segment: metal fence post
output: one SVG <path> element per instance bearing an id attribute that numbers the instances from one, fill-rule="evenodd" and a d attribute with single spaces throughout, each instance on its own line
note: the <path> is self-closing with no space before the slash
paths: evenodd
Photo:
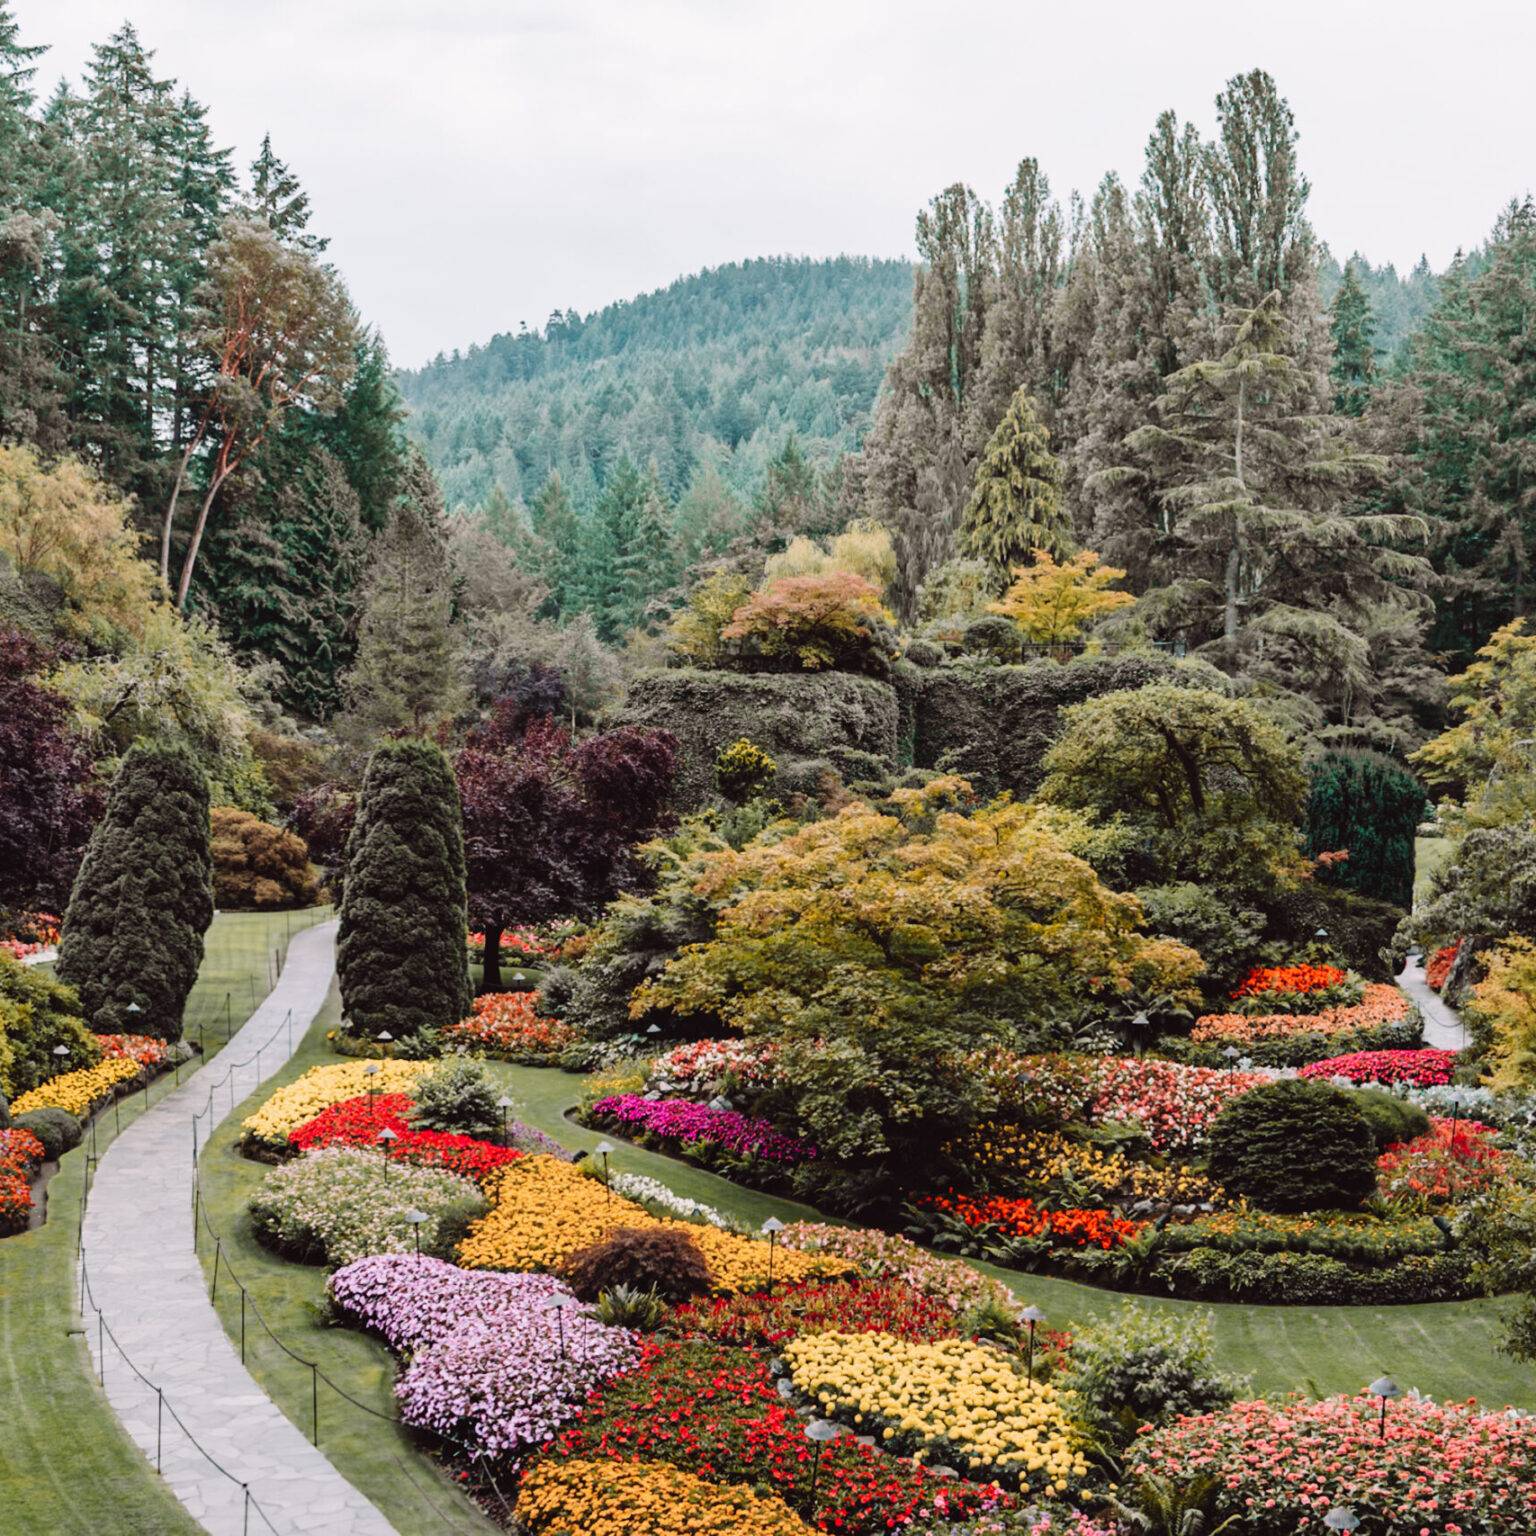
<path id="1" fill-rule="evenodd" d="M 104 1388 L 105 1337 L 104 1322 L 104 1315 L 98 1307 L 98 1378 L 99 1384 Z"/>
<path id="2" fill-rule="evenodd" d="M 318 1448 L 318 1363 L 311 1363 L 312 1379 L 312 1437 L 314 1445 Z"/>
<path id="3" fill-rule="evenodd" d="M 219 1266 L 221 1255 L 221 1238 L 216 1238 L 215 1262 L 212 1280 L 211 1301 L 216 1303 Z"/>
<path id="4" fill-rule="evenodd" d="M 246 1359 L 246 1290 L 242 1284 L 240 1291 L 241 1310 L 240 1317 L 240 1357 L 243 1365 Z"/>
<path id="5" fill-rule="evenodd" d="M 157 1473 L 162 1470 L 163 1411 L 164 1405 L 164 1396 L 162 1388 L 156 1386 L 157 1398 L 157 1437 L 156 1460 Z"/>

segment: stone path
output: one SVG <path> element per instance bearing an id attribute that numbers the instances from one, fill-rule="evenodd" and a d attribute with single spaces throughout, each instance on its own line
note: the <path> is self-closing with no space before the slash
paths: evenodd
<path id="1" fill-rule="evenodd" d="M 1424 1045 L 1432 1048 L 1457 1051 L 1466 1047 L 1469 1042 L 1466 1029 L 1457 1012 L 1428 986 L 1421 954 L 1414 953 L 1409 956 L 1404 969 L 1395 980 L 1419 1009 L 1423 1020 Z"/>
<path id="2" fill-rule="evenodd" d="M 207 1104 L 209 1087 L 238 1062 L 229 1086 L 236 1104 L 283 1065 L 324 1003 L 334 971 L 334 921 L 295 935 L 277 986 L 219 1056 L 120 1134 L 103 1157 L 92 1186 L 84 1228 L 83 1259 L 91 1297 L 123 1352 L 105 1341 L 105 1391 L 114 1411 L 152 1463 L 157 1445 L 157 1393 L 129 1369 L 122 1354 L 164 1395 L 161 1447 L 163 1476 L 191 1515 L 213 1536 L 308 1536 L 394 1536 L 393 1527 L 272 1402 L 242 1365 L 209 1301 L 193 1242 L 193 1115 Z M 94 1356 L 100 1347 L 96 1311 L 86 1302 L 86 1332 Z M 195 1448 L 168 1410 L 173 1410 L 208 1455 Z M 214 1119 L 222 1113 L 229 1089 L 219 1088 Z M 209 1455 L 232 1475 L 216 1470 Z"/>

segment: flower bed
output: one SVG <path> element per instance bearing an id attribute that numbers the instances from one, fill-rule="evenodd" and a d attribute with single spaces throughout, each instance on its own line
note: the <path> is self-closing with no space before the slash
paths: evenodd
<path id="1" fill-rule="evenodd" d="M 1459 1052 L 1425 1048 L 1416 1050 L 1358 1052 L 1326 1058 L 1302 1067 L 1299 1072 L 1300 1077 L 1326 1079 L 1342 1077 L 1355 1084 L 1375 1083 L 1423 1088 L 1451 1084 Z"/>
<path id="2" fill-rule="evenodd" d="M 0 1131 L 0 1235 L 8 1235 L 25 1230 L 29 1223 L 33 1202 L 31 1196 L 31 1180 L 44 1160 L 45 1150 L 41 1141 L 25 1129 L 11 1127 Z"/>
<path id="3" fill-rule="evenodd" d="M 22 912 L 12 922 L 10 934 L 0 939 L 0 953 L 6 953 L 20 961 L 58 945 L 60 938 L 60 919 L 52 913 Z"/>
<path id="4" fill-rule="evenodd" d="M 517 1518 L 535 1536 L 565 1536 L 573 1531 L 585 1536 L 709 1536 L 793 1536 L 809 1528 L 778 1499 L 735 1487 L 723 1488 L 666 1465 L 620 1463 L 609 1460 L 544 1461 L 523 1480 L 516 1507 Z"/>
<path id="5" fill-rule="evenodd" d="M 1240 1044 L 1309 1034 L 1330 1037 L 1350 1035 L 1407 1023 L 1413 1010 L 1409 999 L 1394 984 L 1384 983 L 1365 985 L 1360 1003 L 1331 1007 L 1306 1015 L 1288 1013 L 1258 1014 L 1232 1013 L 1199 1017 L 1190 1036 L 1196 1042 Z"/>
<path id="6" fill-rule="evenodd" d="M 337 1145 L 314 1151 L 272 1170 L 248 1204 L 255 1235 L 279 1251 L 305 1261 L 343 1265 L 369 1255 L 412 1252 L 418 1244 L 427 1252 L 449 1252 L 472 1220 L 484 1212 L 485 1204 L 473 1182 L 440 1169 L 390 1165 L 379 1153 Z M 415 1208 L 429 1217 L 414 1233 L 403 1217 Z"/>
<path id="7" fill-rule="evenodd" d="M 968 1340 L 908 1341 L 886 1335 L 828 1332 L 803 1335 L 787 1344 L 782 1352 L 795 1384 L 827 1413 L 874 1434 L 890 1449 L 924 1459 L 932 1457 L 971 1474 L 1001 1476 L 1032 1494 L 1054 1497 L 1076 1490 L 1088 1473 L 1084 1447 L 1053 1387 L 1028 1380 L 1015 1362 L 995 1349 Z"/>
<path id="8" fill-rule="evenodd" d="M 776 1346 L 804 1334 L 829 1331 L 885 1333 L 904 1340 L 929 1341 L 957 1336 L 956 1314 L 949 1306 L 920 1292 L 900 1280 L 859 1280 L 801 1282 L 777 1287 L 774 1292 L 706 1299 L 676 1307 L 671 1319 L 672 1329 L 682 1338 L 706 1338 L 724 1346 Z"/>
<path id="9" fill-rule="evenodd" d="M 526 1065 L 556 1065 L 564 1051 L 581 1040 L 580 1031 L 557 1019 L 539 1016 L 535 1011 L 535 994 L 530 992 L 490 993 L 474 999 L 472 1015 L 443 1029 L 442 1036 L 445 1046 Z"/>
<path id="10" fill-rule="evenodd" d="M 1493 1129 L 1474 1121 L 1435 1119 L 1430 1134 L 1387 1148 L 1378 1160 L 1378 1187 L 1382 1195 L 1400 1205 L 1419 1210 L 1436 1209 L 1476 1198 L 1509 1180 L 1510 1156 L 1495 1145 Z"/>
<path id="11" fill-rule="evenodd" d="M 1240 986 L 1229 994 L 1239 1012 L 1252 1014 L 1293 1013 L 1311 1014 L 1327 1008 L 1357 1004 L 1362 999 L 1363 983 L 1340 968 L 1325 964 L 1303 963 L 1289 966 L 1253 968 Z"/>
<path id="12" fill-rule="evenodd" d="M 572 1165 L 541 1156 L 529 1156 L 507 1167 L 487 1185 L 492 1210 L 476 1223 L 458 1250 L 459 1262 L 468 1268 L 558 1272 L 572 1253 L 592 1243 L 615 1227 L 683 1226 L 704 1255 L 715 1293 L 725 1294 L 751 1288 L 767 1275 L 768 1242 L 708 1227 L 672 1222 L 651 1215 L 637 1204 L 607 1190 L 603 1184 Z M 829 1257 L 784 1252 L 775 1256 L 775 1275 L 786 1281 L 822 1274 L 847 1273 L 847 1264 Z"/>
<path id="13" fill-rule="evenodd" d="M 1436 950 L 1426 965 L 1426 983 L 1434 991 L 1438 992 L 1442 991 L 1459 952 L 1460 940 L 1456 943 Z"/>
<path id="14" fill-rule="evenodd" d="M 394 1351 L 408 1357 L 395 1385 L 403 1421 L 497 1457 L 544 1441 L 575 1414 L 595 1387 L 633 1362 L 636 1352 L 626 1330 L 605 1326 L 553 1276 L 476 1274 L 425 1256 L 372 1256 L 350 1264 L 331 1277 L 329 1290 L 336 1307 L 362 1327 L 379 1333 Z M 558 1313 L 548 1304 L 557 1298 L 564 1304 Z"/>
<path id="15" fill-rule="evenodd" d="M 924 1196 L 917 1201 L 918 1209 L 939 1212 L 951 1217 L 965 1228 L 983 1237 L 1041 1239 L 1050 1247 L 1073 1248 L 1095 1247 L 1107 1251 L 1139 1236 L 1148 1223 L 1118 1217 L 1106 1209 L 1043 1210 L 1031 1199 L 999 1196 L 973 1196 L 952 1191 Z"/>
<path id="16" fill-rule="evenodd" d="M 778 1051 L 773 1043 L 738 1039 L 714 1039 L 682 1043 L 652 1061 L 646 1085 L 647 1091 L 697 1097 L 716 1094 L 730 1080 L 762 1087 L 773 1080 L 773 1064 Z"/>
<path id="17" fill-rule="evenodd" d="M 428 1061 L 404 1061 L 387 1059 L 374 1062 L 355 1060 L 318 1065 L 274 1092 L 264 1105 L 241 1124 L 247 1151 L 264 1147 L 283 1156 L 290 1150 L 288 1138 L 295 1129 L 333 1105 L 372 1092 L 383 1094 L 406 1092 L 417 1078 L 435 1065 Z M 370 1074 L 370 1066 L 379 1069 Z"/>
<path id="18" fill-rule="evenodd" d="M 168 1058 L 170 1048 L 167 1042 L 157 1037 L 131 1034 L 99 1034 L 95 1036 L 105 1059 L 130 1061 L 143 1068 L 156 1069 L 164 1065 Z"/>
<path id="19" fill-rule="evenodd" d="M 140 1078 L 141 1069 L 134 1061 L 120 1058 L 105 1060 L 93 1067 L 63 1074 L 50 1079 L 14 1100 L 11 1105 L 13 1116 L 43 1108 L 58 1108 L 83 1118 L 99 1105 L 110 1101 L 123 1083 Z"/>
<path id="20" fill-rule="evenodd" d="M 646 1175 L 616 1172 L 610 1175 L 610 1185 L 614 1192 L 657 1212 L 693 1222 L 700 1222 L 727 1230 L 740 1230 L 740 1224 L 709 1205 L 677 1194 L 659 1180 Z"/>
<path id="21" fill-rule="evenodd" d="M 587 1112 L 591 1121 L 649 1145 L 653 1142 L 668 1144 L 700 1160 L 709 1160 L 716 1152 L 736 1158 L 748 1158 L 788 1166 L 816 1158 L 815 1147 L 774 1127 L 770 1122 L 729 1110 L 718 1109 L 682 1100 L 651 1100 L 636 1094 L 623 1094 L 598 1099 Z"/>
<path id="22" fill-rule="evenodd" d="M 1378 1400 L 1364 1395 L 1320 1401 L 1242 1402 L 1221 1413 L 1188 1418 L 1144 1436 L 1130 1451 L 1129 1472 L 1162 1475 L 1180 1484 L 1192 1475 L 1209 1475 L 1218 1485 L 1218 1516 L 1235 1516 L 1246 1536 L 1324 1536 L 1323 1516 L 1336 1505 L 1352 1507 L 1371 1536 L 1420 1536 L 1427 1531 L 1464 1536 L 1522 1536 L 1536 1525 L 1536 1418 L 1482 1412 L 1472 1403 L 1439 1405 L 1424 1399 L 1403 1398 L 1390 1405 L 1385 1437 L 1378 1435 Z"/>

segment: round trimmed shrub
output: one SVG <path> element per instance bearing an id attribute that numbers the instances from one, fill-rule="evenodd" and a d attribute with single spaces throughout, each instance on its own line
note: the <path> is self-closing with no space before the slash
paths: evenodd
<path id="1" fill-rule="evenodd" d="M 215 902 L 222 911 L 266 911 L 314 906 L 319 894 L 319 879 L 310 862 L 308 847 L 300 837 L 233 806 L 217 806 L 211 812 L 211 852 L 213 861 Z"/>
<path id="2" fill-rule="evenodd" d="M 1431 1128 L 1428 1113 L 1421 1107 L 1382 1089 L 1355 1089 L 1350 1094 L 1368 1122 L 1377 1148 L 1382 1149 L 1393 1144 L 1406 1142 L 1428 1134 Z"/>
<path id="3" fill-rule="evenodd" d="M 213 916 L 208 794 L 205 776 L 188 752 L 178 748 L 140 742 L 126 754 L 111 787 L 106 814 L 93 832 L 66 911 L 56 971 L 59 980 L 74 988 L 89 1026 L 98 1033 L 138 1033 L 179 1040 L 185 1005 L 204 955 L 204 936 Z"/>
<path id="4" fill-rule="evenodd" d="M 715 782 L 722 796 L 731 803 L 741 805 L 761 793 L 772 781 L 777 771 L 777 764 L 772 756 L 746 737 L 741 737 L 723 748 L 716 758 L 714 766 Z"/>
<path id="5" fill-rule="evenodd" d="M 619 1227 L 605 1235 L 601 1240 L 570 1255 L 565 1266 L 565 1277 L 577 1297 L 594 1302 L 600 1294 L 620 1286 L 652 1291 L 667 1301 L 678 1302 L 709 1291 L 710 1277 L 701 1251 L 688 1233 L 676 1227 Z"/>
<path id="6" fill-rule="evenodd" d="M 17 1128 L 29 1131 L 42 1142 L 47 1160 L 56 1161 L 66 1152 L 80 1145 L 83 1138 L 83 1127 L 79 1118 L 63 1109 L 48 1107 L 28 1111 L 14 1117 L 12 1124 Z"/>
<path id="7" fill-rule="evenodd" d="M 369 762 L 348 847 L 338 938 L 337 966 L 345 1018 L 351 1031 L 375 1038 L 386 1030 L 398 1042 L 455 1023 L 471 1013 L 472 994 L 467 955 L 467 896 L 461 808 L 453 773 L 441 749 L 427 742 L 406 740 L 380 745 Z"/>
<path id="8" fill-rule="evenodd" d="M 1358 1209 L 1375 1189 L 1377 1148 L 1371 1125 L 1352 1095 L 1318 1081 L 1282 1080 L 1234 1099 L 1213 1122 L 1210 1134 L 1209 1172 L 1231 1195 L 1246 1198 L 1262 1209 L 1280 1212 Z"/>

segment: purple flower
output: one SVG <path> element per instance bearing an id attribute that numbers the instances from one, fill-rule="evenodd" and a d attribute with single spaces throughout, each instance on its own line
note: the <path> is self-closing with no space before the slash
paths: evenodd
<path id="1" fill-rule="evenodd" d="M 598 1099 L 590 1111 L 594 1117 L 615 1122 L 618 1126 L 644 1130 L 656 1136 L 720 1147 L 739 1155 L 752 1155 L 787 1165 L 812 1159 L 817 1155 L 815 1147 L 775 1128 L 768 1120 L 748 1117 L 735 1110 L 716 1109 L 681 1099 L 651 1100 L 632 1093 Z"/>

